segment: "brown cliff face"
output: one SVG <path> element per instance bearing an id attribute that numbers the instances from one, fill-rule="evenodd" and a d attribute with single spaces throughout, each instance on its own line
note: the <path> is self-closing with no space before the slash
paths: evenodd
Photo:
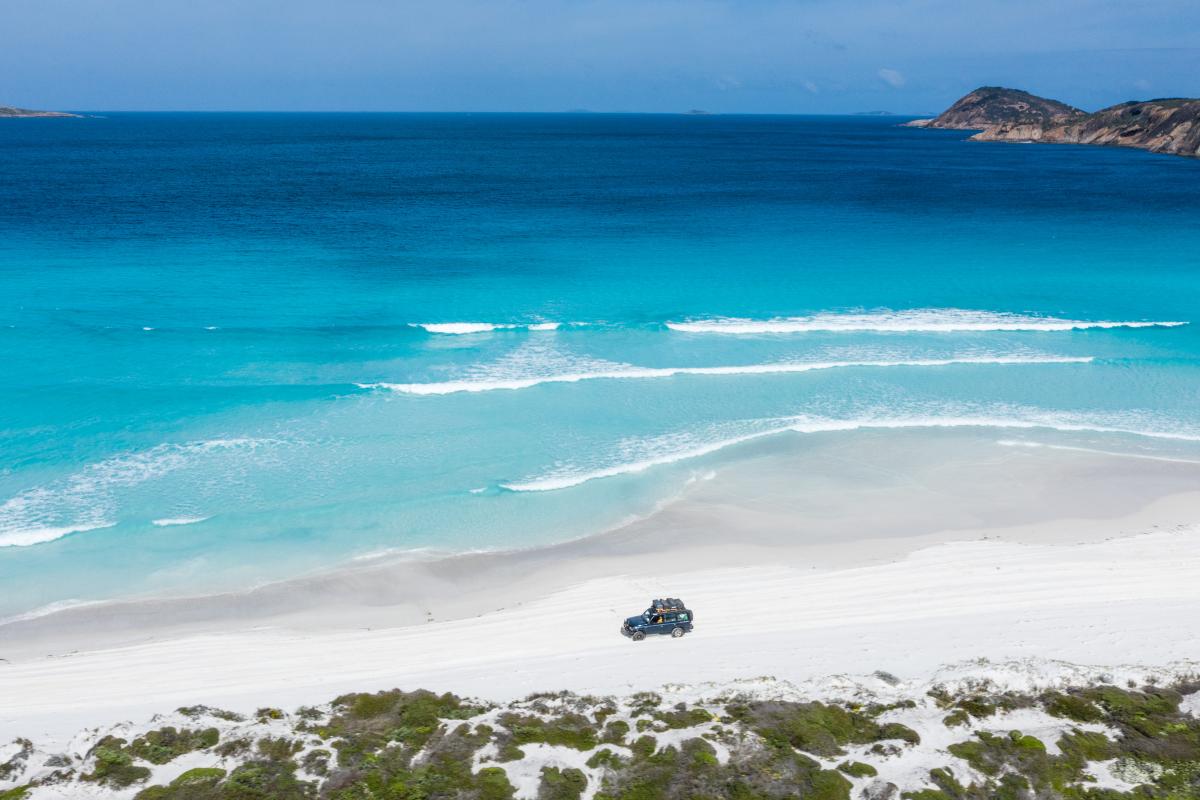
<path id="1" fill-rule="evenodd" d="M 1124 146 L 1193 157 L 1200 155 L 1200 99 L 1166 99 L 1124 103 L 1089 114 L 1060 102 L 1037 97 L 1026 92 L 995 87 L 984 87 L 964 96 L 936 119 L 911 121 L 910 126 L 980 131 L 971 139 L 985 141 L 1033 141 Z"/>
<path id="2" fill-rule="evenodd" d="M 1128 102 L 1098 111 L 1075 123 L 1048 131 L 1043 138 L 1048 141 L 1137 147 L 1155 152 L 1192 156 L 1200 156 L 1200 100 L 1176 99 L 1164 99 L 1141 102 Z"/>

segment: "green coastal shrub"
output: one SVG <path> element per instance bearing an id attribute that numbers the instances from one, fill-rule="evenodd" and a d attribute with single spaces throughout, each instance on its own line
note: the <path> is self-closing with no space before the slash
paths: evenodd
<path id="1" fill-rule="evenodd" d="M 422 690 L 411 692 L 392 690 L 370 694 L 349 694 L 336 698 L 332 703 L 333 713 L 327 724 L 306 729 L 329 741 L 337 752 L 337 765 L 347 768 L 370 763 L 386 748 L 396 744 L 411 753 L 420 750 L 442 727 L 442 720 L 459 720 L 469 718 L 483 712 L 485 708 L 467 703 L 449 693 L 440 695 Z"/>
<path id="2" fill-rule="evenodd" d="M 638 716 L 649 713 L 660 706 L 662 702 L 662 698 L 658 693 L 647 691 L 643 691 L 631 695 L 628 701 L 631 711 L 632 716 Z"/>
<path id="3" fill-rule="evenodd" d="M 696 708 L 688 710 L 685 705 L 681 704 L 671 711 L 655 711 L 652 715 L 653 719 L 664 724 L 671 729 L 683 729 L 709 723 L 714 719 L 713 715 L 704 709 Z"/>
<path id="4" fill-rule="evenodd" d="M 318 776 L 324 776 L 328 774 L 329 770 L 329 765 L 332 754 L 328 749 L 318 748 L 312 750 L 305 754 L 302 764 L 303 769 L 310 774 Z"/>
<path id="5" fill-rule="evenodd" d="M 276 761 L 264 761 L 256 760 L 239 765 L 220 786 L 219 800 L 305 800 L 315 796 L 315 785 L 296 779 L 294 766 Z"/>
<path id="6" fill-rule="evenodd" d="M 587 766 L 593 769 L 602 767 L 610 769 L 618 769 L 623 765 L 624 759 L 618 754 L 607 748 L 600 748 L 586 762 Z"/>
<path id="7" fill-rule="evenodd" d="M 472 772 L 472 764 L 479 749 L 487 744 L 493 733 L 487 726 L 441 726 L 428 739 L 416 759 L 417 751 L 402 743 L 392 743 L 355 759 L 351 765 L 332 772 L 322 786 L 321 797 L 333 800 L 504 800 L 511 798 L 515 790 L 509 783 L 504 770 L 498 767 L 486 767 L 477 773 Z M 348 744 L 355 746 L 356 733 Z"/>
<path id="8" fill-rule="evenodd" d="M 171 782 L 170 787 L 178 787 L 201 784 L 215 784 L 225 777 L 226 771 L 220 768 L 212 767 L 210 768 L 194 768 L 183 773 Z"/>
<path id="9" fill-rule="evenodd" d="M 1045 711 L 1055 717 L 1065 718 L 1082 723 L 1097 723 L 1104 719 L 1105 715 L 1101 708 L 1097 706 L 1089 700 L 1077 695 L 1054 692 L 1042 696 L 1042 701 Z"/>
<path id="10" fill-rule="evenodd" d="M 241 722 L 245 720 L 245 716 L 229 711 L 202 705 L 194 705 L 192 706 L 187 706 L 176 709 L 177 713 L 190 718 L 195 719 L 203 716 L 207 716 L 226 721 L 235 722 Z"/>
<path id="11" fill-rule="evenodd" d="M 539 717 L 518 714 L 510 712 L 499 717 L 499 723 L 508 730 L 513 742 L 518 745 L 537 743 L 568 747 L 578 750 L 585 751 L 593 749 L 598 743 L 597 732 L 594 724 L 581 714 L 571 712 L 546 720 Z"/>
<path id="12" fill-rule="evenodd" d="M 597 724 L 602 726 L 608 718 L 619 712 L 616 704 L 609 700 L 606 700 L 598 707 L 592 710 L 593 718 Z"/>
<path id="13" fill-rule="evenodd" d="M 96 760 L 92 773 L 81 776 L 83 780 L 102 784 L 114 788 L 126 788 L 149 778 L 151 771 L 147 768 L 133 764 L 133 756 L 126 750 L 126 740 L 107 735 L 88 754 Z"/>
<path id="14" fill-rule="evenodd" d="M 587 786 L 587 778 L 580 770 L 571 768 L 560 770 L 555 767 L 543 767 L 541 771 L 541 780 L 537 796 L 538 800 L 578 800 Z"/>
<path id="15" fill-rule="evenodd" d="M 220 737 L 217 728 L 210 728 L 199 730 L 186 729 L 180 730 L 170 726 L 151 731 L 135 739 L 129 746 L 129 752 L 135 757 L 157 765 L 166 764 L 181 755 L 198 750 L 211 748 L 218 744 Z"/>
<path id="16" fill-rule="evenodd" d="M 302 742 L 284 737 L 263 737 L 257 741 L 256 747 L 258 754 L 269 761 L 290 762 L 293 756 L 304 748 Z"/>
<path id="17" fill-rule="evenodd" d="M 872 777 L 876 776 L 878 772 L 875 767 L 868 764 L 856 761 L 847 761 L 839 765 L 838 769 L 846 774 L 859 778 Z"/>
<path id="18" fill-rule="evenodd" d="M 844 754 L 844 746 L 850 744 L 864 744 L 886 740 L 900 740 L 910 744 L 919 744 L 920 738 L 915 731 L 899 723 L 878 724 L 874 719 L 862 713 L 849 711 L 841 707 L 818 702 L 804 703 L 772 701 L 730 705 L 727 709 L 735 718 L 746 724 L 773 746 L 793 748 L 827 758 L 833 758 Z"/>
<path id="19" fill-rule="evenodd" d="M 481 769 L 475 780 L 478 792 L 478 800 L 511 800 L 515 794 L 515 789 L 509 781 L 506 773 L 502 768 L 493 767 Z"/>
<path id="20" fill-rule="evenodd" d="M 630 727 L 628 723 L 623 720 L 612 720 L 604 728 L 600 738 L 601 742 L 616 744 L 624 744 L 630 731 Z"/>
<path id="21" fill-rule="evenodd" d="M 957 709 L 943 718 L 943 724 L 947 727 L 956 727 L 969 725 L 970 720 L 970 716 L 965 710 Z"/>

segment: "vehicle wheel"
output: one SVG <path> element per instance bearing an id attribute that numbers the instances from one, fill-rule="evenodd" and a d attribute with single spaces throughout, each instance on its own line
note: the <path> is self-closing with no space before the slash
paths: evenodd
<path id="1" fill-rule="evenodd" d="M 642 641 L 645 637 L 645 633 L 641 631 L 637 631 L 632 634 L 632 641 Z"/>
<path id="2" fill-rule="evenodd" d="M 671 635 L 674 638 L 681 638 L 685 633 L 684 629 L 676 627 L 672 630 Z"/>

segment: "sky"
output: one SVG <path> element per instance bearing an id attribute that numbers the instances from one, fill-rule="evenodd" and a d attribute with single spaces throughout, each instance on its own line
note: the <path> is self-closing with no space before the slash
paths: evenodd
<path id="1" fill-rule="evenodd" d="M 1200 2 L 1193 0 L 489 0 L 0 0 L 0 105 L 63 110 L 599 111 L 765 113 L 937 112 L 978 85 L 1019 87 L 1090 110 L 1130 99 L 1200 95 Z"/>

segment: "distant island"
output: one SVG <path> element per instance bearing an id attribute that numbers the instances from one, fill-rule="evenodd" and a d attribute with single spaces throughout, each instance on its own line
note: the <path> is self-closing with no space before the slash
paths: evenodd
<path id="1" fill-rule="evenodd" d="M 1024 91 L 999 87 L 981 87 L 963 97 L 936 118 L 910 121 L 907 126 L 978 131 L 971 140 L 1067 143 L 1133 147 L 1154 152 L 1196 157 L 1200 155 L 1200 99 L 1174 98 L 1145 101 L 1129 101 L 1090 113 L 1058 101 L 1039 97 Z"/>
<path id="2" fill-rule="evenodd" d="M 34 110 L 3 106 L 0 106 L 0 118 L 40 118 L 47 117 L 70 118 L 79 118 L 80 115 L 63 112 L 45 111 Z"/>

